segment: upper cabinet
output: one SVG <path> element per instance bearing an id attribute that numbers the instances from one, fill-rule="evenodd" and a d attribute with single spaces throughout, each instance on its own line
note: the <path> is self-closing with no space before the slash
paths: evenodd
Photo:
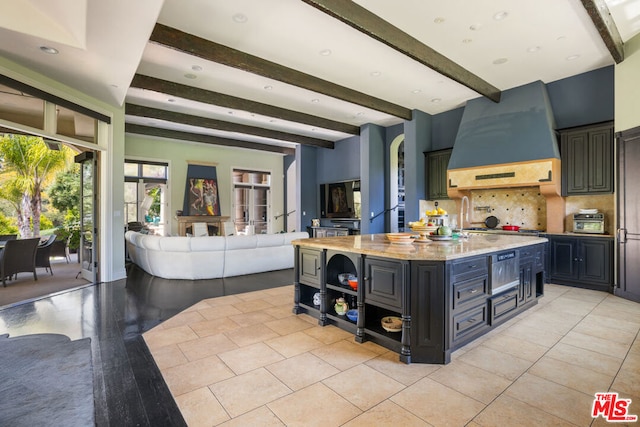
<path id="1" fill-rule="evenodd" d="M 613 146 L 613 123 L 607 123 L 598 125 L 569 129 L 560 132 L 561 140 L 562 180 L 562 196 L 614 193 Z"/>
<path id="2" fill-rule="evenodd" d="M 425 152 L 425 169 L 427 196 L 427 200 L 447 199 L 449 198 L 447 192 L 447 171 L 449 160 L 451 156 L 452 149 L 447 149 L 443 150 Z"/>

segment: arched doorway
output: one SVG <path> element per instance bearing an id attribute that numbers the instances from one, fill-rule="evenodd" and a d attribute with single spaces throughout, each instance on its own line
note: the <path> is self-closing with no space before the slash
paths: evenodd
<path id="1" fill-rule="evenodd" d="M 405 196 L 404 181 L 404 134 L 396 137 L 390 145 L 390 153 L 389 157 L 390 161 L 389 187 L 390 191 L 390 232 L 404 231 L 404 200 Z"/>

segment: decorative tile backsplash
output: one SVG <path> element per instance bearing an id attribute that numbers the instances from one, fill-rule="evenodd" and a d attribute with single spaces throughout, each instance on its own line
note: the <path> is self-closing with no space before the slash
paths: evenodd
<path id="1" fill-rule="evenodd" d="M 516 225 L 522 228 L 544 230 L 546 229 L 546 200 L 537 188 L 510 188 L 504 189 L 472 190 L 470 199 L 471 203 L 470 220 L 474 225 L 482 226 L 486 218 L 491 215 L 497 217 L 499 221 L 499 227 L 503 225 Z M 487 207 L 491 211 L 475 209 L 475 208 Z"/>
<path id="2" fill-rule="evenodd" d="M 470 221 L 475 223 L 470 226 L 482 226 L 488 216 L 493 215 L 499 219 L 498 227 L 505 225 L 517 225 L 525 229 L 531 229 L 546 230 L 546 199 L 540 192 L 538 188 L 533 187 L 520 188 L 474 190 L 470 191 L 470 199 L 471 205 L 469 213 Z M 603 195 L 575 196 L 565 197 L 565 231 L 573 231 L 573 214 L 578 213 L 580 209 L 596 209 L 600 212 L 605 214 L 605 229 L 608 234 L 615 234 L 615 196 L 611 194 Z M 438 200 L 439 206 L 448 211 L 450 218 L 459 216 L 455 200 Z M 420 200 L 421 215 L 424 216 L 424 211 L 434 209 L 434 201 Z M 491 211 L 481 210 L 475 210 L 474 207 L 490 207 Z M 406 221 L 414 221 L 414 218 L 410 218 Z"/>

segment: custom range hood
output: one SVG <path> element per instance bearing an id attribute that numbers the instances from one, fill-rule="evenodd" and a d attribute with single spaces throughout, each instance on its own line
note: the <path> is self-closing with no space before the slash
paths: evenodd
<path id="1" fill-rule="evenodd" d="M 499 104 L 482 97 L 472 100 L 466 105 L 448 166 L 448 194 L 452 199 L 460 198 L 475 189 L 522 187 L 538 187 L 547 200 L 547 231 L 559 231 L 563 230 L 564 200 L 560 197 L 561 189 L 560 158 L 555 131 L 555 122 L 545 85 L 538 81 L 519 87 L 504 91 Z M 552 218 L 562 210 L 561 219 Z"/>

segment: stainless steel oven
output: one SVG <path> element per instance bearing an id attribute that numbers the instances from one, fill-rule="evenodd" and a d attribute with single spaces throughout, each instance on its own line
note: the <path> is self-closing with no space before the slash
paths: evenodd
<path id="1" fill-rule="evenodd" d="M 495 254 L 490 257 L 490 294 L 493 295 L 514 287 L 518 285 L 520 279 L 519 270 L 519 252 L 516 250 L 510 250 Z"/>
<path id="2" fill-rule="evenodd" d="M 604 214 L 600 213 L 596 213 L 592 214 L 573 214 L 573 231 L 577 233 L 605 234 L 605 223 Z"/>

